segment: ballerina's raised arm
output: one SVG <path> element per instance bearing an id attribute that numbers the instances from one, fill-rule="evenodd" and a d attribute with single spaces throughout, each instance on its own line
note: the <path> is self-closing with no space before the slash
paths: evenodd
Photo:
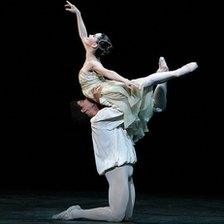
<path id="1" fill-rule="evenodd" d="M 70 1 L 66 1 L 67 3 L 65 6 L 65 10 L 70 12 L 76 14 L 78 27 L 78 32 L 83 44 L 86 51 L 86 59 L 85 63 L 83 67 L 84 68 L 88 70 L 93 70 L 98 73 L 96 74 L 102 75 L 107 78 L 110 79 L 122 82 L 129 88 L 131 89 L 136 88 L 136 85 L 132 83 L 128 79 L 123 77 L 117 73 L 104 67 L 99 60 L 99 57 L 97 57 L 98 53 L 102 55 L 107 54 L 112 46 L 110 42 L 110 41 L 106 35 L 101 33 L 97 33 L 93 35 L 88 35 L 86 27 L 82 18 L 81 13 L 77 7 L 69 2 Z"/>
<path id="2" fill-rule="evenodd" d="M 79 35 L 84 46 L 86 49 L 86 39 L 88 36 L 87 30 L 81 15 L 81 13 L 77 7 L 69 2 L 70 1 L 65 1 L 68 3 L 65 6 L 65 10 L 70 12 L 76 14 L 77 19 L 78 29 Z"/>

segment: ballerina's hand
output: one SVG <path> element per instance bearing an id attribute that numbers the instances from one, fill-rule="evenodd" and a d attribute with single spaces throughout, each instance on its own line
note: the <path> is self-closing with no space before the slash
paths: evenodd
<path id="1" fill-rule="evenodd" d="M 70 1 L 66 1 L 67 3 L 65 6 L 65 10 L 70 12 L 73 13 L 78 13 L 79 11 L 77 7 L 69 2 Z"/>
<path id="2" fill-rule="evenodd" d="M 139 85 L 138 85 L 135 83 L 127 79 L 125 82 L 126 87 L 127 87 L 131 90 L 133 91 L 139 89 Z"/>

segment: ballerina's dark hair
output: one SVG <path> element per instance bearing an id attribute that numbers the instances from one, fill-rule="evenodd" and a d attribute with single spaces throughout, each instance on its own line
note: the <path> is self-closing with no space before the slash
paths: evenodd
<path id="1" fill-rule="evenodd" d="M 99 38 L 97 42 L 98 46 L 98 48 L 97 48 L 95 53 L 96 57 L 99 57 L 109 54 L 112 48 L 112 44 L 110 40 L 106 34 L 102 33 L 102 34 Z"/>

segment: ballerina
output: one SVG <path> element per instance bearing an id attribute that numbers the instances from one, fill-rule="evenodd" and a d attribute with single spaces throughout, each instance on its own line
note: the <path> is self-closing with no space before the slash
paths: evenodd
<path id="1" fill-rule="evenodd" d="M 115 106 L 123 113 L 124 127 L 128 132 L 132 139 L 136 142 L 144 136 L 144 133 L 148 131 L 147 124 L 153 113 L 153 87 L 158 84 L 163 83 L 173 78 L 187 74 L 195 70 L 198 66 L 196 62 L 192 62 L 185 65 L 178 69 L 171 71 L 165 71 L 151 74 L 145 77 L 131 80 L 123 77 L 116 72 L 106 68 L 101 63 L 100 58 L 110 52 L 112 45 L 108 36 L 102 33 L 97 33 L 93 35 L 88 35 L 87 32 L 86 27 L 82 18 L 81 13 L 76 6 L 67 1 L 65 6 L 65 10 L 75 14 L 77 18 L 78 28 L 79 35 L 86 51 L 86 59 L 79 73 L 79 82 L 81 86 L 82 93 L 88 98 L 96 101 L 92 93 L 92 90 L 97 87 L 101 87 L 101 97 L 98 99 L 100 104 L 107 106 Z M 161 62 L 164 58 L 160 58 Z"/>

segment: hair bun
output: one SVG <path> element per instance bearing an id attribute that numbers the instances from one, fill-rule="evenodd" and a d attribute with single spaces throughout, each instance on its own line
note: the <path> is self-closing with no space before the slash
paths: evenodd
<path id="1" fill-rule="evenodd" d="M 112 48 L 112 44 L 110 40 L 107 35 L 103 34 L 99 37 L 98 42 L 98 47 L 95 53 L 96 56 L 98 57 L 109 54 Z"/>

